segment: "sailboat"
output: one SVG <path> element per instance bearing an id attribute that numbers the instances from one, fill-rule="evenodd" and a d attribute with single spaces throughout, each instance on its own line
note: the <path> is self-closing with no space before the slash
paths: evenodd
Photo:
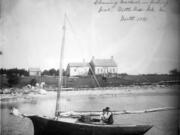
<path id="1" fill-rule="evenodd" d="M 28 117 L 32 122 L 34 127 L 34 135 L 141 135 L 145 134 L 148 130 L 152 128 L 152 125 L 130 125 L 114 124 L 110 125 L 102 123 L 92 122 L 82 122 L 77 120 L 73 121 L 61 117 L 60 108 L 60 104 L 59 106 L 60 100 L 60 94 L 62 87 L 62 69 L 63 53 L 65 41 L 65 36 L 66 26 L 65 28 L 66 15 L 64 18 L 63 33 L 61 49 L 60 61 L 59 74 L 59 79 L 58 86 L 59 88 L 57 92 L 57 97 L 56 106 L 55 117 L 51 118 L 43 116 L 33 115 L 29 115 L 19 114 L 24 117 Z"/>

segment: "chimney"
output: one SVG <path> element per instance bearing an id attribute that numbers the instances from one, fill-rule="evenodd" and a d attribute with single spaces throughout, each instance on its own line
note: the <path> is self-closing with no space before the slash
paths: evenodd
<path id="1" fill-rule="evenodd" d="M 113 55 L 112 57 L 111 55 L 111 59 L 114 59 Z"/>

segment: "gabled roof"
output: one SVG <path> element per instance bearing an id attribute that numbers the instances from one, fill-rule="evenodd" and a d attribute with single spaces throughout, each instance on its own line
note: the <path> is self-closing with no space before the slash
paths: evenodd
<path id="1" fill-rule="evenodd" d="M 81 62 L 77 63 L 69 63 L 68 65 L 71 67 L 89 67 L 89 63 Z"/>
<path id="2" fill-rule="evenodd" d="M 93 66 L 100 67 L 117 67 L 117 65 L 114 60 L 115 59 L 93 59 L 91 62 L 95 65 Z"/>

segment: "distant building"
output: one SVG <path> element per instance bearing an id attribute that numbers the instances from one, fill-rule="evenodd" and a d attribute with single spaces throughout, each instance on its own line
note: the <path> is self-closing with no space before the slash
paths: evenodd
<path id="1" fill-rule="evenodd" d="M 69 63 L 67 67 L 66 72 L 68 76 L 87 76 L 89 71 L 89 63 L 83 62 L 81 63 Z"/>
<path id="2" fill-rule="evenodd" d="M 92 59 L 90 62 L 90 64 L 94 73 L 97 75 L 104 75 L 113 74 L 117 74 L 118 70 L 118 68 L 116 62 L 114 60 L 113 56 L 109 59 L 95 59 L 93 56 Z"/>
<path id="3" fill-rule="evenodd" d="M 29 68 L 28 72 L 29 70 L 29 75 L 32 76 L 40 76 L 41 75 L 41 71 L 40 68 Z"/>

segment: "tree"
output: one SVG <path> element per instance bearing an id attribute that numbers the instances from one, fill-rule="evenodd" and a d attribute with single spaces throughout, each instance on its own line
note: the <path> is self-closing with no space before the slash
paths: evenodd
<path id="1" fill-rule="evenodd" d="M 20 76 L 24 75 L 25 76 L 29 76 L 29 72 L 24 69 L 18 69 L 18 72 Z"/>
<path id="2" fill-rule="evenodd" d="M 180 75 L 180 71 L 176 70 L 178 69 L 172 69 L 174 70 L 170 70 L 169 74 L 170 72 L 170 75 Z"/>
<path id="3" fill-rule="evenodd" d="M 64 69 L 62 69 L 62 75 L 65 76 L 66 76 L 66 70 Z M 59 76 L 59 70 L 57 70 L 57 76 Z"/>
<path id="4" fill-rule="evenodd" d="M 49 74 L 48 70 L 44 70 L 42 73 L 42 75 L 49 75 Z"/>
<path id="5" fill-rule="evenodd" d="M 44 70 L 42 73 L 42 75 L 57 76 L 59 76 L 59 70 L 57 70 L 53 68 L 49 70 Z M 66 74 L 66 72 L 63 68 L 62 73 L 64 77 Z"/>
<path id="6" fill-rule="evenodd" d="M 7 70 L 2 68 L 1 67 L 0 72 L 1 76 L 2 74 L 6 74 L 7 72 Z"/>
<path id="7" fill-rule="evenodd" d="M 15 73 L 11 73 L 7 74 L 8 83 L 9 87 L 13 87 L 11 86 L 18 84 L 20 79 L 18 75 Z"/>
<path id="8" fill-rule="evenodd" d="M 11 74 L 12 76 L 13 73 L 19 75 L 20 76 L 24 75 L 25 76 L 29 76 L 28 70 L 27 72 L 25 69 L 19 69 L 15 68 L 9 69 L 5 69 L 1 68 L 0 70 L 0 74 L 4 74 L 9 75 Z"/>
<path id="9" fill-rule="evenodd" d="M 49 75 L 53 76 L 57 75 L 57 71 L 53 68 L 49 70 Z"/>

